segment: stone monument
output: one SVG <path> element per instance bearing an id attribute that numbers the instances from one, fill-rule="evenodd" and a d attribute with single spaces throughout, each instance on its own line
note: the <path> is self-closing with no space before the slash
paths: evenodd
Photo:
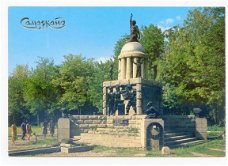
<path id="1" fill-rule="evenodd" d="M 137 114 L 137 115 L 146 114 L 146 109 L 148 102 L 152 102 L 154 107 L 158 110 L 160 110 L 162 99 L 162 92 L 161 87 L 153 82 L 148 80 L 148 61 L 144 48 L 139 41 L 140 37 L 140 33 L 137 25 L 135 20 L 132 20 L 132 15 L 131 13 L 130 22 L 130 38 L 124 46 L 122 47 L 120 55 L 118 57 L 118 80 L 112 80 L 103 82 L 103 115 L 120 115 L 124 114 L 128 115 Z M 114 106 L 114 110 L 110 108 L 113 95 L 117 91 L 120 99 L 118 103 L 123 103 L 122 104 L 124 111 L 120 110 L 119 104 L 115 102 Z"/>

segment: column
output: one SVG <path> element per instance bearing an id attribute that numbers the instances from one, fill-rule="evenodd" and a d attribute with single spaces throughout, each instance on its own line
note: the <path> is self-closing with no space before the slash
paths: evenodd
<path id="1" fill-rule="evenodd" d="M 136 78 L 137 67 L 136 64 L 133 63 L 133 78 Z M 137 62 L 137 58 L 133 58 L 133 62 L 137 63 L 135 62 Z"/>
<path id="2" fill-rule="evenodd" d="M 126 77 L 126 67 L 125 58 L 122 58 L 121 61 L 121 79 L 125 79 Z"/>
<path id="3" fill-rule="evenodd" d="M 127 58 L 126 71 L 126 79 L 130 79 L 131 77 L 132 70 L 131 67 L 132 61 L 131 63 L 131 58 L 129 57 Z"/>
<path id="4" fill-rule="evenodd" d="M 121 78 L 121 59 L 119 59 L 118 62 L 118 80 L 122 79 Z"/>
<path id="5" fill-rule="evenodd" d="M 130 58 L 131 59 L 130 68 L 130 78 L 133 78 L 133 60 L 134 59 Z"/>
<path id="6" fill-rule="evenodd" d="M 144 68 L 145 64 L 144 63 L 144 59 L 142 57 L 141 62 L 142 62 L 141 67 L 141 76 L 144 80 L 145 78 L 145 72 Z"/>

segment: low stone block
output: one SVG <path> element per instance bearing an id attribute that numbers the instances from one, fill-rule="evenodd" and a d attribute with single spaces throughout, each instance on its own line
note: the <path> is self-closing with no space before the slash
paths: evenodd
<path id="1" fill-rule="evenodd" d="M 89 128 L 96 128 L 97 126 L 97 124 L 89 124 Z"/>
<path id="2" fill-rule="evenodd" d="M 76 120 L 75 123 L 78 124 L 83 124 L 85 122 L 82 120 Z"/>
<path id="3" fill-rule="evenodd" d="M 84 134 L 85 133 L 88 133 L 89 129 L 83 129 Z"/>
<path id="4" fill-rule="evenodd" d="M 58 128 L 62 128 L 62 129 L 66 128 L 70 128 L 70 122 L 69 118 L 60 118 L 58 121 Z"/>
<path id="5" fill-rule="evenodd" d="M 91 150 L 95 147 L 91 145 L 89 146 L 77 146 L 66 148 L 68 147 L 61 147 L 61 152 L 66 153 L 81 152 L 82 152 Z"/>
<path id="6" fill-rule="evenodd" d="M 91 120 L 84 120 L 84 124 L 92 124 L 94 122 Z"/>
<path id="7" fill-rule="evenodd" d="M 102 120 L 106 120 L 107 118 L 107 116 L 98 116 L 98 119 Z"/>
<path id="8" fill-rule="evenodd" d="M 61 147 L 72 147 L 72 144 L 61 143 L 60 146 Z"/>
<path id="9" fill-rule="evenodd" d="M 162 147 L 162 151 L 161 149 L 162 155 L 169 155 L 170 153 L 170 148 L 167 146 Z"/>
<path id="10" fill-rule="evenodd" d="M 85 120 L 89 118 L 89 116 L 87 115 L 80 115 L 79 118 L 81 120 Z"/>
<path id="11" fill-rule="evenodd" d="M 98 124 L 97 127 L 102 128 L 104 128 L 108 126 L 105 124 Z"/>
<path id="12" fill-rule="evenodd" d="M 93 120 L 93 124 L 101 124 L 102 122 L 102 120 Z"/>
<path id="13" fill-rule="evenodd" d="M 83 128 L 88 128 L 90 126 L 87 124 L 80 124 L 80 126 L 78 127 Z"/>
<path id="14" fill-rule="evenodd" d="M 61 140 L 65 139 L 69 139 L 70 137 L 70 128 L 66 129 L 63 129 L 59 128 L 58 131 L 58 141 L 61 142 Z"/>

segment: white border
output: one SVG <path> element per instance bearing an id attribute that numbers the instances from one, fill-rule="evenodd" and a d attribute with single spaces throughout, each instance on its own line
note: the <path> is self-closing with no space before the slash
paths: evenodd
<path id="1" fill-rule="evenodd" d="M 179 0 L 168 0 L 164 1 L 158 0 L 154 1 L 148 0 L 105 0 L 78 0 L 73 2 L 70 0 L 63 0 L 59 1 L 53 0 L 45 0 L 33 1 L 29 0 L 25 1 L 15 0 L 5 0 L 1 1 L 0 0 L 1 28 L 0 34 L 1 38 L 0 51 L 1 51 L 0 58 L 1 56 L 0 63 L 0 106 L 1 115 L 0 128 L 1 134 L 0 159 L 1 165 L 58 165 L 64 165 L 68 164 L 73 165 L 79 165 L 83 164 L 90 165 L 118 165 L 176 165 L 219 165 L 227 165 L 228 163 L 227 157 L 223 158 L 156 158 L 152 157 L 148 158 L 121 158 L 117 157 L 109 158 L 90 158 L 86 157 L 80 158 L 68 158 L 70 157 L 62 158 L 42 158 L 34 157 L 36 158 L 23 157 L 17 158 L 13 157 L 8 157 L 8 141 L 5 136 L 8 132 L 8 89 L 8 43 L 8 7 L 11 6 L 160 6 L 175 7 L 181 6 L 185 7 L 190 6 L 223 6 L 227 7 L 227 0 L 203 0 L 199 1 Z M 227 15 L 227 8 L 226 10 L 226 17 Z M 226 18 L 226 24 L 227 22 L 227 16 Z M 228 28 L 226 27 L 226 33 Z M 226 40 L 227 38 L 227 32 L 226 34 Z M 226 75 L 227 78 L 227 72 Z"/>

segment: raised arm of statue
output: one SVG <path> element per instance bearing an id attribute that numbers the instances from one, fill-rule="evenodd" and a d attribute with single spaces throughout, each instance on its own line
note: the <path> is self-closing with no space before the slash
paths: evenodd
<path id="1" fill-rule="evenodd" d="M 132 25 L 132 21 L 133 23 L 132 19 L 133 15 L 131 12 L 130 21 L 130 28 Z"/>

